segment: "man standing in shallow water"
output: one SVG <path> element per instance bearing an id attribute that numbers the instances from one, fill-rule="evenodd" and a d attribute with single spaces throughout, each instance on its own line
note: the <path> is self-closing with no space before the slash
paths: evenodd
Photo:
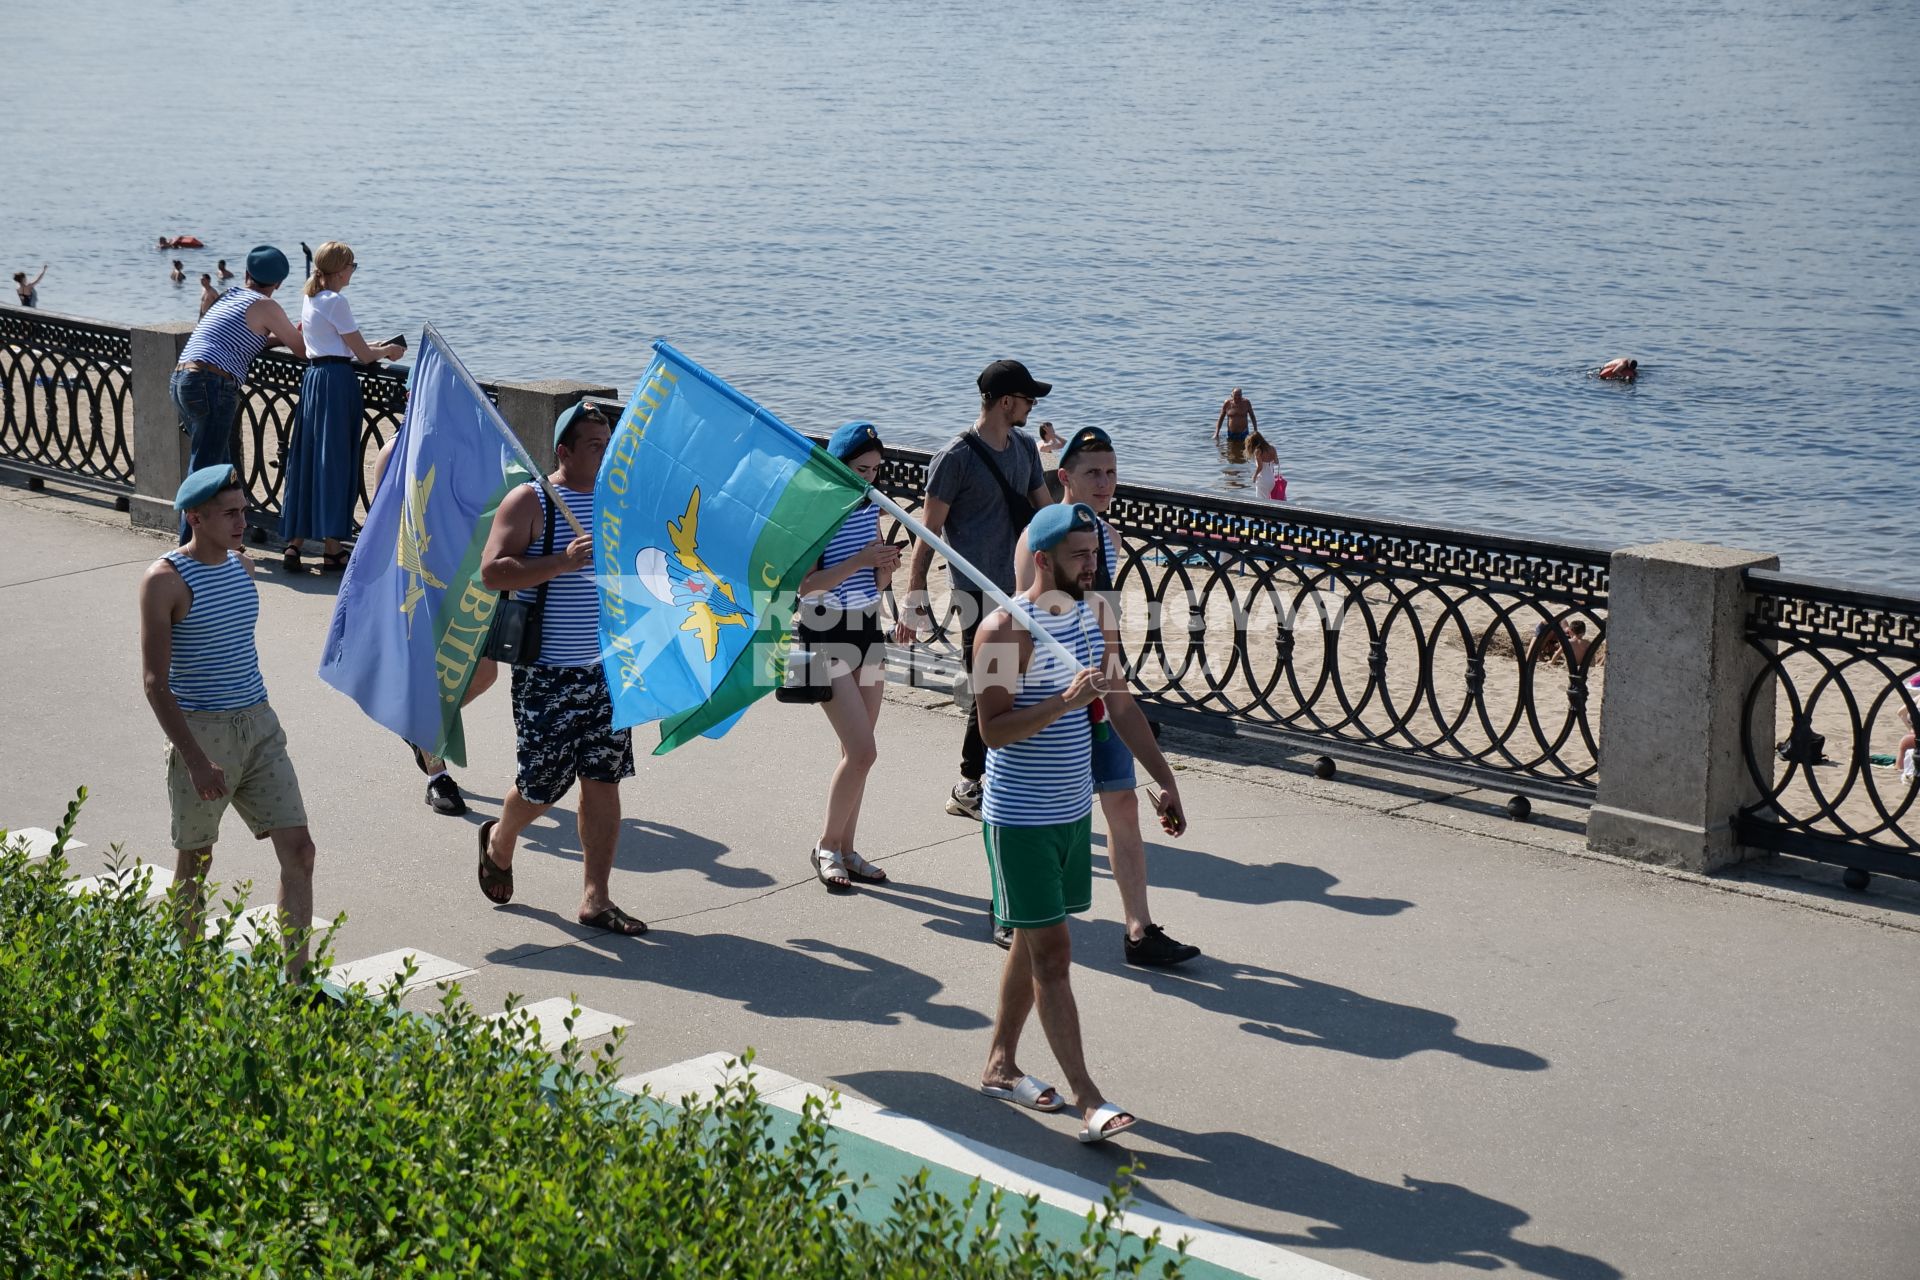
<path id="1" fill-rule="evenodd" d="M 1250 429 L 1257 429 L 1257 417 L 1250 402 L 1244 396 L 1241 388 L 1235 387 L 1222 406 L 1214 427 L 1213 439 L 1217 441 L 1220 437 L 1223 423 L 1225 425 L 1227 442 L 1231 445 L 1243 443 L 1246 439 Z"/>
<path id="2" fill-rule="evenodd" d="M 288 979 L 303 980 L 308 956 L 315 849 L 283 730 L 267 702 L 254 640 L 260 603 L 249 563 L 239 551 L 246 528 L 246 497 L 233 467 L 224 464 L 192 472 L 179 488 L 175 503 L 191 533 L 186 545 L 153 563 L 139 587 L 142 671 L 147 699 L 168 739 L 167 780 L 177 861 L 172 898 L 184 938 L 199 933 L 204 881 L 227 806 L 239 812 L 257 839 L 271 838 L 281 870 L 279 901 L 282 933 L 298 942 L 289 960 Z"/>

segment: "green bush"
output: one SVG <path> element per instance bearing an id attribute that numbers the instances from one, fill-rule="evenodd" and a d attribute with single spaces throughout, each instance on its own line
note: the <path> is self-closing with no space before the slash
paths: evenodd
<path id="1" fill-rule="evenodd" d="M 0 852 L 0 1273 L 7 1276 L 544 1277 L 578 1276 L 1051 1277 L 1140 1274 L 1155 1243 L 1118 1232 L 1119 1190 L 1087 1222 L 1077 1248 L 1049 1247 L 1036 1233 L 1036 1205 L 975 1188 L 958 1203 L 929 1189 L 924 1174 L 893 1190 L 889 1211 L 861 1216 L 851 1201 L 867 1189 L 839 1169 L 821 1104 L 811 1104 L 790 1135 L 745 1084 L 704 1105 L 675 1106 L 616 1093 L 613 1047 L 586 1057 L 571 1044 L 555 1061 L 521 1035 L 503 1034 L 447 990 L 433 1019 L 402 1012 L 397 983 L 375 996 L 315 1004 L 282 980 L 279 956 L 241 963 L 219 938 L 184 948 L 138 884 L 78 898 L 66 892 L 63 856 L 31 865 L 17 846 Z"/>

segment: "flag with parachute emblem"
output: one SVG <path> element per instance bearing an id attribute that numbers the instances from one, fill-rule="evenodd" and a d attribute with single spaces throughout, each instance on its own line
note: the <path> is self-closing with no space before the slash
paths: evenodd
<path id="1" fill-rule="evenodd" d="M 843 517 L 865 498 L 868 486 L 850 469 L 744 395 L 664 342 L 654 343 L 655 358 L 612 434 L 596 485 L 595 556 L 601 599 L 601 651 L 618 727 L 661 721 L 659 755 L 697 736 L 723 735 L 746 707 L 782 681 L 798 587 Z"/>
<path id="2" fill-rule="evenodd" d="M 349 560 L 325 640 L 319 676 L 354 700 L 373 720 L 432 754 L 466 764 L 460 709 L 491 628 L 498 595 L 484 587 L 478 572 L 495 510 L 509 489 L 531 478 L 521 449 L 500 415 L 436 331 L 427 326 L 409 382 L 409 398 L 398 440 Z"/>

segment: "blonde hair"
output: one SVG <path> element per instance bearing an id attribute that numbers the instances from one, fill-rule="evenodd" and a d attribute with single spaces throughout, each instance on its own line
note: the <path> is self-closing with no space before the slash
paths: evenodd
<path id="1" fill-rule="evenodd" d="M 341 242 L 329 241 L 324 243 L 314 252 L 312 272 L 302 289 L 305 296 L 312 297 L 323 291 L 322 277 L 343 270 L 355 260 L 352 248 Z"/>

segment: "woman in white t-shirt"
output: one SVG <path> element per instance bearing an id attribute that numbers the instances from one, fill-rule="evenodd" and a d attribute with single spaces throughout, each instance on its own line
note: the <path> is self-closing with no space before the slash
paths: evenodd
<path id="1" fill-rule="evenodd" d="M 352 250 L 345 244 L 329 241 L 313 254 L 313 270 L 303 289 L 302 326 L 309 364 L 301 383 L 298 420 L 288 452 L 282 492 L 281 534 L 287 543 L 283 564 L 288 571 L 299 571 L 302 541 L 311 538 L 324 539 L 323 570 L 342 570 L 347 558 L 340 541 L 351 533 L 357 481 L 361 473 L 360 442 L 364 399 L 352 363 L 398 359 L 405 351 L 404 343 L 367 344 L 343 294 L 358 266 Z"/>

